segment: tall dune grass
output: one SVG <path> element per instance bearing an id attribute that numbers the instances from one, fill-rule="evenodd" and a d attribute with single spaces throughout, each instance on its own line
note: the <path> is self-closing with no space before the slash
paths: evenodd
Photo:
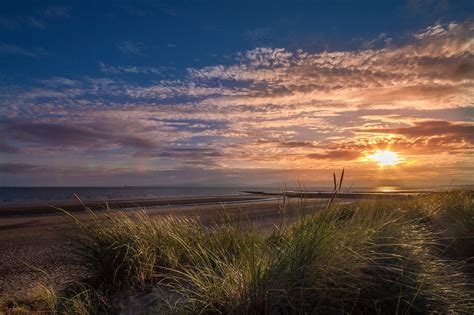
<path id="1" fill-rule="evenodd" d="M 70 289 L 56 296 L 50 292 L 43 307 L 60 312 L 93 313 L 102 310 L 116 311 L 121 307 L 113 302 L 118 293 L 146 291 L 156 287 L 163 292 L 154 308 L 148 310 L 172 313 L 248 314 L 307 313 L 371 313 L 382 314 L 447 313 L 474 314 L 474 277 L 472 273 L 474 230 L 474 216 L 473 197 L 470 192 L 449 192 L 398 200 L 364 201 L 348 204 L 339 203 L 336 198 L 327 206 L 306 211 L 296 220 L 284 220 L 271 231 L 263 232 L 251 223 L 237 224 L 225 219 L 221 223 L 205 226 L 195 220 L 173 217 L 151 218 L 144 212 L 129 214 L 122 212 L 110 212 L 99 217 L 92 213 L 93 223 L 84 223 L 71 216 L 78 230 L 71 235 L 76 267 L 89 276 L 80 291 Z"/>
<path id="2" fill-rule="evenodd" d="M 435 234 L 421 218 L 406 218 L 403 211 L 395 211 L 396 203 L 389 202 L 372 204 L 368 203 L 332 207 L 323 212 L 316 212 L 288 225 L 284 230 L 276 231 L 264 243 L 259 243 L 247 252 L 244 259 L 231 264 L 226 263 L 215 270 L 213 261 L 205 268 L 183 268 L 176 288 L 184 297 L 182 307 L 189 312 L 203 311 L 213 313 L 309 313 L 313 312 L 334 313 L 425 313 L 429 312 L 452 313 L 473 312 L 474 306 L 470 276 L 460 273 L 460 266 L 439 256 L 443 246 L 439 243 Z"/>

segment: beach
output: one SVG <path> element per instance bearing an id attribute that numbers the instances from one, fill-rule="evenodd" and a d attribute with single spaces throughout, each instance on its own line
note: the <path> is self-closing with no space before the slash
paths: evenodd
<path id="1" fill-rule="evenodd" d="M 69 267 L 67 254 L 69 245 L 67 236 L 73 227 L 71 220 L 51 205 L 46 205 L 37 203 L 32 205 L 10 204 L 0 206 L 0 284 L 0 296 L 7 297 L 24 298 L 35 293 L 35 289 L 42 283 L 52 284 L 56 287 L 60 288 L 69 281 L 78 280 L 79 275 L 72 274 Z M 281 215 L 278 210 L 283 200 L 275 196 L 259 195 L 217 196 L 149 199 L 145 200 L 132 200 L 108 201 L 113 215 L 114 209 L 121 209 L 131 214 L 140 211 L 146 211 L 150 216 L 157 217 L 171 215 L 197 219 L 203 223 L 208 224 L 220 218 L 220 214 L 224 213 L 234 219 L 253 222 L 262 228 L 273 225 Z M 71 211 L 78 218 L 85 221 L 91 220 L 90 214 L 84 211 L 84 206 L 77 200 L 64 203 L 52 203 L 54 207 L 61 208 Z M 85 203 L 90 206 L 100 215 L 104 214 L 105 202 L 94 201 Z M 297 204 L 298 200 L 294 199 L 290 204 Z"/>
<path id="2" fill-rule="evenodd" d="M 294 209 L 300 209 L 303 197 L 308 207 L 324 205 L 333 196 L 330 192 L 308 193 L 303 194 L 291 192 L 285 193 L 292 198 L 283 199 L 281 194 L 258 192 L 248 192 L 247 194 L 214 196 L 173 197 L 161 198 L 104 200 L 93 200 L 83 201 L 79 200 L 19 203 L 4 203 L 0 205 L 0 256 L 2 263 L 0 267 L 0 296 L 25 297 L 34 293 L 36 288 L 42 283 L 51 283 L 59 288 L 68 282 L 77 279 L 79 275 L 71 274 L 66 253 L 70 247 L 67 236 L 73 227 L 71 220 L 62 210 L 66 211 L 82 221 L 86 222 L 92 219 L 90 213 L 85 210 L 85 206 L 99 215 L 106 214 L 108 208 L 112 214 L 119 210 L 132 214 L 142 211 L 153 217 L 162 217 L 170 215 L 196 219 L 208 225 L 221 219 L 223 214 L 234 220 L 239 220 L 256 224 L 261 230 L 270 227 L 281 219 L 282 215 L 289 217 L 299 214 Z M 360 199 L 389 198 L 406 198 L 407 194 L 355 193 L 340 193 L 337 198 L 344 202 L 350 202 Z M 284 202 L 287 213 L 283 214 L 280 210 Z"/>
<path id="3" fill-rule="evenodd" d="M 297 192 L 277 194 L 258 192 L 236 195 L 101 201 L 96 200 L 59 202 L 25 205 L 4 203 L 0 208 L 0 301 L 7 310 L 56 310 L 58 305 L 68 313 L 77 306 L 59 303 L 74 301 L 86 313 L 97 313 L 100 308 L 116 313 L 145 313 L 170 308 L 180 313 L 180 305 L 168 304 L 178 292 L 184 300 L 201 291 L 190 291 L 179 275 L 188 274 L 196 290 L 210 286 L 220 291 L 227 277 L 235 277 L 236 284 L 242 281 L 241 274 L 249 278 L 246 288 L 253 284 L 257 275 L 264 276 L 274 268 L 279 268 L 268 280 L 281 282 L 263 282 L 264 289 L 276 293 L 271 287 L 292 286 L 306 277 L 287 267 L 297 263 L 296 270 L 314 271 L 318 278 L 312 289 L 330 293 L 328 303 L 340 303 L 333 294 L 347 283 L 352 283 L 361 288 L 370 288 L 371 294 L 385 296 L 385 291 L 376 289 L 378 281 L 384 281 L 388 291 L 393 285 L 391 278 L 405 272 L 399 268 L 398 260 L 415 265 L 414 276 L 399 284 L 411 288 L 411 281 L 418 281 L 421 273 L 426 274 L 439 286 L 423 287 L 419 294 L 437 303 L 435 309 L 452 306 L 464 311 L 473 309 L 470 281 L 472 264 L 464 263 L 471 255 L 469 221 L 455 230 L 447 230 L 472 208 L 472 191 L 453 191 L 421 194 L 360 194 L 315 192 L 304 196 Z M 391 273 L 375 274 L 377 281 L 366 275 L 367 267 L 376 272 L 382 267 Z M 361 289 L 349 287 L 345 294 L 356 299 Z M 226 293 L 216 303 L 233 303 L 234 297 Z M 266 273 L 248 273 L 248 268 L 267 268 Z M 387 305 L 391 309 L 397 300 L 398 288 Z M 444 243 L 448 236 L 459 241 L 453 245 Z M 386 261 L 392 261 L 391 251 L 396 251 L 397 260 L 386 266 Z M 453 292 L 447 297 L 440 297 L 438 290 Z M 432 205 L 440 205 L 440 212 L 432 212 Z M 91 301 L 88 294 L 96 294 L 100 299 Z M 436 246 L 445 246 L 446 252 L 442 255 Z M 271 265 L 262 265 L 267 259 L 274 259 Z M 103 285 L 109 285 L 110 291 L 100 291 Z M 317 287 L 326 280 L 328 286 Z M 333 293 L 334 282 L 340 284 Z M 204 296 L 203 304 L 211 298 Z M 346 273 L 337 272 L 342 267 Z M 138 273 L 150 270 L 150 274 Z M 199 282 L 201 278 L 211 282 Z M 361 309 L 366 307 L 362 299 Z"/>

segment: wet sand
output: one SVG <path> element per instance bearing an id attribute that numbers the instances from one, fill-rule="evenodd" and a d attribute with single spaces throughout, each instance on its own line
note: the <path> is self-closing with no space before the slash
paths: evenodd
<path id="1" fill-rule="evenodd" d="M 56 211 L 44 211 L 26 207 L 18 209 L 16 213 L 12 213 L 12 209 L 2 206 L 0 212 L 0 297 L 6 298 L 13 297 L 20 298 L 33 295 L 40 283 L 51 284 L 58 288 L 62 287 L 66 282 L 77 279 L 78 275 L 72 274 L 68 264 L 69 258 L 67 253 L 70 244 L 67 235 L 72 228 L 72 224 L 66 216 Z M 158 217 L 170 214 L 195 218 L 206 224 L 216 221 L 223 211 L 233 219 L 238 220 L 250 221 L 263 228 L 269 227 L 278 222 L 281 217 L 279 209 L 283 201 L 273 196 L 239 196 L 235 197 L 176 198 L 177 202 L 173 203 L 174 199 L 160 200 L 159 206 L 146 206 L 145 210 L 149 215 Z M 286 216 L 293 216 L 298 206 L 299 200 L 291 200 L 287 208 Z M 87 212 L 76 212 L 75 216 L 86 221 L 91 219 Z M 324 203 L 328 200 L 314 200 L 310 203 Z M 131 213 L 144 208 L 125 210 Z"/>
<path id="2" fill-rule="evenodd" d="M 143 199 L 131 199 L 105 200 L 92 200 L 84 201 L 78 200 L 49 202 L 23 203 L 6 203 L 0 204 L 0 217 L 11 216 L 26 216 L 35 215 L 56 214 L 60 212 L 56 208 L 60 208 L 69 212 L 77 212 L 84 211 L 85 206 L 94 210 L 105 210 L 107 207 L 124 209 L 127 208 L 148 207 L 174 205 L 187 205 L 210 204 L 230 202 L 242 202 L 254 200 L 266 199 L 270 196 L 259 194 L 249 194 L 245 195 L 204 196 L 196 197 L 183 197 L 165 198 Z"/>

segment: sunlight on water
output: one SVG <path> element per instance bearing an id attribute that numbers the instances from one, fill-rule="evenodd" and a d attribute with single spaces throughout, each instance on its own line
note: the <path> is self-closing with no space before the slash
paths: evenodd
<path id="1" fill-rule="evenodd" d="M 378 192 L 383 192 L 387 193 L 392 192 L 397 192 L 401 190 L 400 187 L 392 186 L 379 186 L 381 187 L 376 187 L 375 191 Z"/>

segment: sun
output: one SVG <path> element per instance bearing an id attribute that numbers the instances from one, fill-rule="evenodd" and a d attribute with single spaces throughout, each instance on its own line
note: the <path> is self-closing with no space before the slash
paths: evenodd
<path id="1" fill-rule="evenodd" d="M 375 161 L 378 163 L 380 167 L 397 165 L 403 161 L 403 158 L 399 157 L 395 152 L 388 150 L 377 150 L 376 152 L 372 154 L 367 156 L 368 161 L 369 160 Z"/>

